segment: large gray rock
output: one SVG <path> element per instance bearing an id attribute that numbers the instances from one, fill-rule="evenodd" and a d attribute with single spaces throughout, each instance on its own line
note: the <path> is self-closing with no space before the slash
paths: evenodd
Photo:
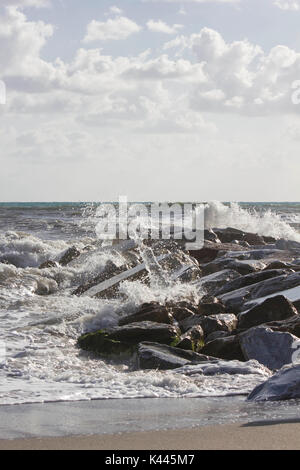
<path id="1" fill-rule="evenodd" d="M 207 275 L 227 269 L 231 269 L 236 271 L 242 275 L 246 275 L 257 271 L 265 268 L 267 266 L 263 262 L 256 260 L 240 260 L 228 258 L 220 258 L 222 259 L 217 259 L 207 264 L 201 266 L 202 271 L 204 275 Z"/>
<path id="2" fill-rule="evenodd" d="M 194 284 L 198 287 L 199 291 L 206 291 L 208 294 L 213 295 L 223 286 L 232 280 L 240 277 L 240 274 L 238 272 L 231 269 L 226 269 L 203 277 L 198 281 Z"/>
<path id="3" fill-rule="evenodd" d="M 123 317 L 119 321 L 120 326 L 126 325 L 132 323 L 144 321 L 150 321 L 158 323 L 171 324 L 173 323 L 173 319 L 172 315 L 168 309 L 168 308 L 164 306 L 154 302 L 153 303 L 143 304 L 137 312 Z"/>
<path id="4" fill-rule="evenodd" d="M 284 367 L 273 376 L 263 383 L 254 388 L 254 389 L 249 395 L 247 399 L 250 401 L 274 401 L 294 399 L 300 399 L 300 364 L 296 364 L 294 365 L 289 365 Z"/>
<path id="5" fill-rule="evenodd" d="M 220 331 L 231 332 L 236 329 L 238 322 L 237 317 L 233 314 L 221 314 L 217 315 L 206 316 L 200 315 L 195 315 L 186 319 L 179 323 L 180 328 L 185 332 L 196 325 L 200 325 L 204 331 L 204 335 L 207 336 L 216 331 Z"/>
<path id="6" fill-rule="evenodd" d="M 228 310 L 234 312 L 234 313 L 243 311 L 253 306 L 250 302 L 259 301 L 258 300 L 276 293 L 284 295 L 284 290 L 291 289 L 300 285 L 300 273 L 293 273 L 291 274 L 286 274 L 262 281 L 257 283 L 219 296 L 220 299 L 224 304 Z M 247 303 L 249 307 L 243 307 Z"/>
<path id="7" fill-rule="evenodd" d="M 219 338 L 209 342 L 201 349 L 201 353 L 211 356 L 226 360 L 234 360 L 245 361 L 245 358 L 241 348 L 238 336 L 227 336 L 229 337 Z"/>
<path id="8" fill-rule="evenodd" d="M 219 289 L 216 293 L 217 296 L 219 296 L 236 290 L 245 287 L 256 284 L 263 281 L 286 274 L 284 270 L 277 269 L 273 269 L 273 270 L 257 272 L 246 275 L 245 276 L 241 276 L 227 283 Z"/>
<path id="9" fill-rule="evenodd" d="M 290 301 L 280 294 L 279 296 L 272 297 L 265 300 L 264 302 L 245 312 L 243 312 L 238 316 L 239 320 L 238 327 L 241 329 L 248 329 L 254 326 L 256 326 L 273 321 L 278 321 L 287 319 L 293 316 L 298 315 L 298 311 Z"/>
<path id="10" fill-rule="evenodd" d="M 255 359 L 262 364 L 272 370 L 276 370 L 293 361 L 293 357 L 295 350 L 295 346 L 299 340 L 297 337 L 289 333 L 275 332 L 270 328 L 264 326 L 260 326 L 251 329 L 239 335 L 239 339 L 242 351 L 246 360 Z"/>
<path id="11" fill-rule="evenodd" d="M 180 330 L 176 326 L 168 324 L 157 323 L 149 321 L 145 321 L 143 322 L 137 322 L 122 326 L 114 327 L 108 330 L 108 339 L 123 342 L 129 344 L 137 344 L 144 341 L 154 342 L 171 345 L 177 343 L 180 339 Z"/>
<path id="12" fill-rule="evenodd" d="M 143 342 L 138 345 L 137 355 L 138 365 L 139 369 L 157 369 L 162 370 L 173 369 L 190 364 L 196 364 L 205 361 L 213 360 L 213 358 L 200 354 L 196 353 L 192 351 L 188 351 L 174 347 L 148 342 Z"/>
<path id="13" fill-rule="evenodd" d="M 237 229 L 230 227 L 223 229 L 214 229 L 214 233 L 218 236 L 222 243 L 229 243 L 235 241 L 233 240 L 245 241 L 249 243 L 251 245 L 264 245 L 265 243 L 264 238 L 261 236 L 257 234 L 242 231 L 242 230 Z"/>

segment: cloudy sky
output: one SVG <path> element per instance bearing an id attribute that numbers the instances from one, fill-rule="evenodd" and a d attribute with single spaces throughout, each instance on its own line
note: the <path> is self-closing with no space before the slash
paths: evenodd
<path id="1" fill-rule="evenodd" d="M 127 195 L 129 200 L 183 200 L 300 201 L 300 105 L 296 102 L 300 95 L 300 0 L 84 0 L 0 0 L 0 78 L 7 87 L 6 104 L 0 104 L 0 166 L 0 201 L 42 201 L 117 200 L 120 195 Z"/>

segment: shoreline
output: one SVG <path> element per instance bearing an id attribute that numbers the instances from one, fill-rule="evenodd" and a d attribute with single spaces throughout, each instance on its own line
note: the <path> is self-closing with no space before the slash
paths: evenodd
<path id="1" fill-rule="evenodd" d="M 126 432 L 128 433 L 81 436 L 75 436 L 0 440 L 0 450 L 101 450 L 105 451 L 115 450 L 119 451 L 126 450 L 254 450 L 300 450 L 300 419 L 295 420 L 266 421 L 250 423 L 204 426 L 193 428 L 174 429 L 154 431 Z"/>

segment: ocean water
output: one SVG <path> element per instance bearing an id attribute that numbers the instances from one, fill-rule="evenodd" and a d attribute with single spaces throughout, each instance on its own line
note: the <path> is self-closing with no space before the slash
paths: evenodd
<path id="1" fill-rule="evenodd" d="M 0 208 L 0 405 L 108 399 L 149 398 L 210 398 L 247 395 L 255 386 L 268 378 L 270 373 L 255 361 L 237 365 L 230 371 L 222 364 L 215 375 L 204 375 L 201 370 L 186 368 L 176 371 L 137 371 L 134 367 L 134 359 L 123 362 L 106 361 L 92 356 L 78 349 L 76 343 L 78 336 L 85 332 L 117 324 L 120 317 L 133 312 L 144 302 L 155 300 L 185 300 L 192 295 L 200 298 L 203 293 L 194 291 L 194 287 L 173 282 L 159 286 L 157 280 L 147 286 L 138 281 L 124 281 L 120 287 L 123 297 L 106 300 L 71 295 L 74 289 L 103 271 L 108 260 L 114 261 L 117 265 L 122 263 L 122 256 L 99 250 L 103 242 L 97 238 L 97 204 L 87 203 L 1 203 Z M 205 220 L 207 227 L 234 227 L 275 237 L 300 241 L 300 203 L 262 203 L 224 204 L 217 201 L 206 204 Z M 66 250 L 74 245 L 81 251 L 86 250 L 86 256 L 80 257 L 69 265 L 39 270 L 39 265 L 48 260 L 59 260 Z"/>

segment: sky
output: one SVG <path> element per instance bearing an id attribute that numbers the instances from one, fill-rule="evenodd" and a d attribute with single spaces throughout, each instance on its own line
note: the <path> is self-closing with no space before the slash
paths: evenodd
<path id="1" fill-rule="evenodd" d="M 0 0 L 0 84 L 6 88 L 6 103 L 0 102 L 0 201 L 106 201 L 125 196 L 132 201 L 300 201 L 300 26 L 300 0 L 84 0 Z"/>

